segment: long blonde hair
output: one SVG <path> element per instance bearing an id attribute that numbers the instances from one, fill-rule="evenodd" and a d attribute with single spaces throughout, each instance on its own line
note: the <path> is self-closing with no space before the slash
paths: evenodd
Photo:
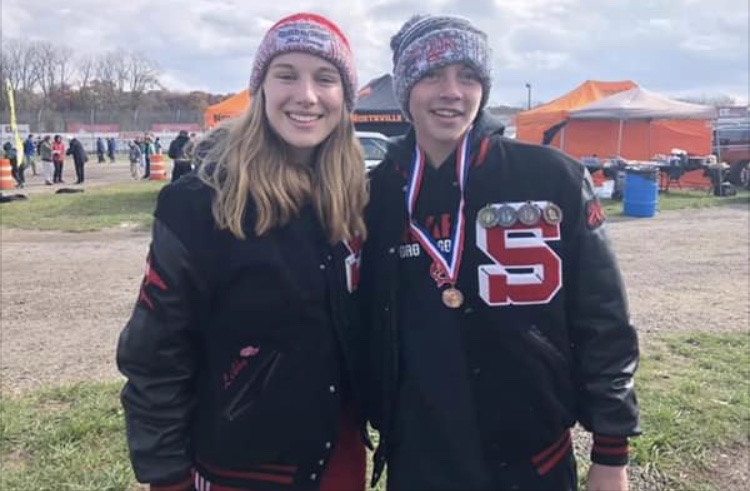
<path id="1" fill-rule="evenodd" d="M 248 194 L 252 197 L 256 209 L 254 231 L 259 236 L 286 224 L 297 215 L 307 202 L 311 200 L 331 243 L 358 237 L 365 238 L 366 230 L 362 214 L 367 201 L 366 179 L 363 152 L 356 139 L 352 123 L 347 112 L 342 111 L 341 122 L 316 149 L 314 163 L 310 166 L 293 163 L 290 146 L 279 137 L 271 127 L 266 116 L 263 91 L 259 90 L 253 99 L 250 108 L 237 119 L 221 125 L 206 136 L 207 153 L 201 159 L 202 163 L 198 176 L 215 191 L 212 208 L 213 217 L 220 229 L 227 229 L 238 238 L 245 239 L 244 224 Z"/>

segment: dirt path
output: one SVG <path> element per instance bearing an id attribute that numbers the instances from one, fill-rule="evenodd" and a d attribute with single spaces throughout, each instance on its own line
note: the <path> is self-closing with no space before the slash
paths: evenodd
<path id="1" fill-rule="evenodd" d="M 3 394 L 16 393 L 46 385 L 85 380 L 116 380 L 119 376 L 114 363 L 114 351 L 118 334 L 130 314 L 142 274 L 149 237 L 147 233 L 124 228 L 94 233 L 77 234 L 2 230 L 2 272 L 0 348 L 0 387 Z M 749 285 L 750 217 L 747 206 L 659 213 L 654 219 L 623 219 L 610 222 L 609 227 L 628 290 L 633 322 L 637 327 L 645 350 L 653 333 L 694 330 L 711 331 L 747 330 L 750 317 Z M 747 448 L 731 450 L 735 464 L 730 475 L 722 470 L 727 454 L 716 454 L 716 481 L 738 489 L 749 484 Z M 113 168 L 102 167 L 101 172 L 124 172 L 126 167 L 117 163 Z M 633 489 L 658 489 L 638 485 Z"/>

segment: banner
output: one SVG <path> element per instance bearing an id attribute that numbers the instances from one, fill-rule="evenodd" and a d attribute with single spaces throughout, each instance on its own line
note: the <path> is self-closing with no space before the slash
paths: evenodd
<path id="1" fill-rule="evenodd" d="M 19 166 L 23 165 L 24 161 L 24 156 L 23 143 L 19 135 L 17 126 L 14 99 L 14 93 L 9 79 L 5 79 L 9 107 L 10 121 L 10 129 L 14 136 L 15 146 L 17 154 L 17 161 Z"/>

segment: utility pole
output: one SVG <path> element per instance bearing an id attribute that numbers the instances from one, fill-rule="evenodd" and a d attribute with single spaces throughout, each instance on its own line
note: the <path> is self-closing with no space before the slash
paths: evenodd
<path id="1" fill-rule="evenodd" d="M 526 81 L 525 86 L 527 90 L 527 110 L 530 110 L 531 108 L 532 88 L 532 87 L 531 83 L 527 82 Z"/>

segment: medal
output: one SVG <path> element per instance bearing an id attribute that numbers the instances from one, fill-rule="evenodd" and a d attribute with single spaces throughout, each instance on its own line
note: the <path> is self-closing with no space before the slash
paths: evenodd
<path id="1" fill-rule="evenodd" d="M 505 204 L 501 205 L 497 211 L 499 219 L 499 225 L 504 228 L 509 228 L 513 226 L 517 222 L 518 216 L 516 210 L 511 206 Z"/>
<path id="2" fill-rule="evenodd" d="M 560 207 L 554 203 L 549 202 L 542 212 L 543 219 L 550 225 L 555 225 L 559 224 L 562 220 L 562 211 Z"/>
<path id="3" fill-rule="evenodd" d="M 529 226 L 536 225 L 539 221 L 541 216 L 541 212 L 539 208 L 535 205 L 530 202 L 527 202 L 520 207 L 518 211 L 518 220 L 524 225 Z"/>
<path id="4" fill-rule="evenodd" d="M 465 186 L 467 178 L 469 165 L 469 141 L 471 133 L 470 128 L 464 135 L 459 145 L 456 158 L 456 170 L 457 180 L 460 190 L 460 197 L 454 220 L 450 240 L 452 246 L 450 251 L 442 251 L 431 234 L 414 220 L 414 210 L 420 188 L 425 166 L 425 155 L 418 145 L 415 146 L 413 163 L 408 178 L 407 192 L 405 198 L 409 221 L 409 228 L 423 249 L 432 258 L 433 263 L 430 267 L 430 275 L 436 283 L 439 288 L 447 284 L 452 286 L 442 292 L 442 301 L 448 308 L 458 308 L 463 302 L 463 294 L 452 285 L 456 284 L 459 275 L 465 236 L 465 218 L 464 214 L 465 200 Z M 486 207 L 489 211 L 494 217 L 494 210 L 490 207 Z M 487 219 L 492 218 L 487 214 Z"/>
<path id="5" fill-rule="evenodd" d="M 452 286 L 442 291 L 442 301 L 445 306 L 449 308 L 454 309 L 459 308 L 463 303 L 464 297 L 460 290 Z"/>
<path id="6" fill-rule="evenodd" d="M 480 226 L 486 229 L 492 228 L 498 225 L 500 218 L 498 213 L 492 205 L 488 205 L 479 210 L 477 217 L 477 220 Z"/>

